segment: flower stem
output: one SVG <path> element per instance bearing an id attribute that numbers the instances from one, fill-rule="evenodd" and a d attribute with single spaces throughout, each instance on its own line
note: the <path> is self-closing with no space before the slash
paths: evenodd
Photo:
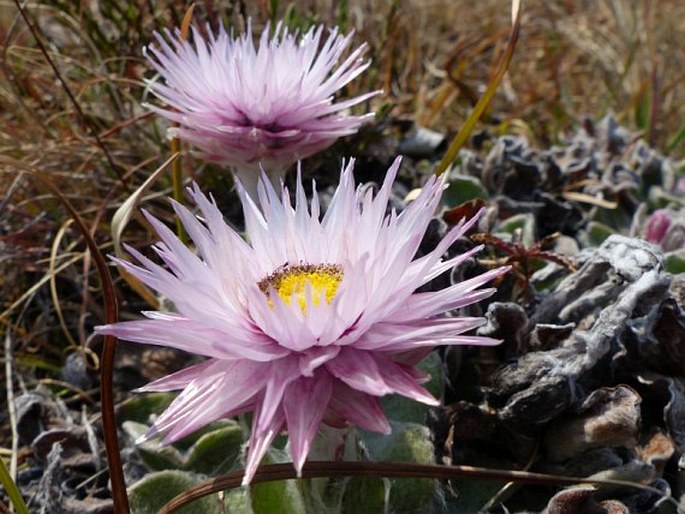
<path id="1" fill-rule="evenodd" d="M 183 175 L 180 155 L 172 164 L 172 175 L 173 197 L 177 202 L 182 203 L 183 197 Z M 181 27 L 181 38 L 187 39 L 195 5 L 193 2 L 185 12 Z M 185 244 L 187 243 L 187 234 L 179 217 L 175 215 L 176 227 L 176 232 L 179 239 Z M 172 154 L 180 154 L 181 146 L 180 140 L 175 137 L 171 140 L 171 150 Z"/>
<path id="2" fill-rule="evenodd" d="M 335 462 L 306 462 L 300 478 L 345 477 L 428 478 L 439 480 L 468 479 L 504 481 L 514 481 L 520 483 L 551 486 L 584 484 L 591 485 L 620 486 L 648 492 L 659 496 L 673 505 L 677 506 L 677 502 L 670 494 L 651 486 L 625 480 L 562 476 L 516 470 L 493 469 L 462 465 L 419 464 L 408 462 L 380 462 L 339 461 Z M 244 470 L 238 470 L 205 481 L 184 491 L 162 507 L 156 514 L 171 514 L 195 500 L 221 491 L 239 487 L 244 474 Z M 299 478 L 291 463 L 260 465 L 251 483 L 254 484 L 266 482 Z"/>

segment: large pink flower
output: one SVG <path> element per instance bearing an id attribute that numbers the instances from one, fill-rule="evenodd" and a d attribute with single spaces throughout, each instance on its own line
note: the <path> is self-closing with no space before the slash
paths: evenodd
<path id="1" fill-rule="evenodd" d="M 250 25 L 245 35 L 235 39 L 221 26 L 217 36 L 210 32 L 206 42 L 195 28 L 192 32 L 194 43 L 184 40 L 177 29 L 173 35 L 167 31 L 167 39 L 156 33 L 158 46 L 146 47 L 145 52 L 150 62 L 165 81 L 149 83 L 152 92 L 169 106 L 168 110 L 153 105 L 149 108 L 181 126 L 171 129 L 171 134 L 196 146 L 205 158 L 229 165 L 237 172 L 245 185 L 256 184 L 260 165 L 273 179 L 283 173 L 290 165 L 327 147 L 340 137 L 354 133 L 364 121 L 374 115 L 352 116 L 344 112 L 350 107 L 366 100 L 378 92 L 373 92 L 340 102 L 334 102 L 334 94 L 366 69 L 370 63 L 361 59 L 366 45 L 361 46 L 339 63 L 352 38 L 352 33 L 343 38 L 334 28 L 322 44 L 323 26 L 313 27 L 300 38 L 279 24 L 270 39 L 268 26 L 262 33 L 258 48 L 254 46 Z"/>
<path id="2" fill-rule="evenodd" d="M 176 312 L 145 312 L 147 319 L 99 327 L 97 331 L 131 341 L 174 347 L 208 357 L 205 361 L 146 385 L 142 391 L 184 390 L 156 422 L 148 437 L 163 435 L 165 444 L 172 442 L 215 420 L 254 410 L 244 482 L 248 484 L 272 439 L 282 430 L 287 430 L 295 468 L 300 472 L 320 423 L 338 426 L 349 424 L 386 434 L 391 429 L 378 400 L 383 395 L 396 393 L 433 406 L 439 403 L 420 384 L 428 378 L 415 367 L 437 344 L 498 344 L 498 340 L 462 334 L 483 324 L 483 318 L 444 316 L 450 311 L 483 300 L 495 290 L 477 288 L 508 270 L 502 267 L 436 292 L 417 292 L 417 288 L 477 253 L 480 247 L 445 261 L 440 259 L 447 249 L 474 224 L 475 219 L 455 225 L 431 253 L 415 259 L 418 246 L 441 198 L 442 181 L 432 176 L 416 199 L 400 213 L 386 213 L 391 187 L 401 161 L 396 160 L 377 195 L 354 188 L 353 161 L 342 171 L 340 184 L 325 215 L 321 218 L 316 193 L 309 207 L 301 184 L 298 180 L 295 206 L 290 202 L 287 190 L 278 195 L 268 180 L 260 180 L 259 197 L 261 208 L 238 186 L 246 220 L 246 240 L 225 223 L 217 207 L 195 185 L 190 192 L 202 215 L 201 220 L 177 202 L 173 207 L 196 245 L 198 255 L 185 246 L 166 225 L 147 215 L 163 242 L 153 246 L 167 269 L 131 249 L 140 266 L 117 261 L 131 273 L 174 303 Z"/>

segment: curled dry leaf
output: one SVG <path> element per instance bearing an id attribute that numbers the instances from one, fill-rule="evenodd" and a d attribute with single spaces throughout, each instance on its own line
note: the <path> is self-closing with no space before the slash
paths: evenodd
<path id="1" fill-rule="evenodd" d="M 543 442 L 545 450 L 552 461 L 560 462 L 591 449 L 604 446 L 634 448 L 637 442 L 641 417 L 639 405 L 642 399 L 632 388 L 623 385 L 613 388 L 602 388 L 595 391 L 584 401 L 577 413 L 572 416 L 555 420 L 546 432 Z"/>

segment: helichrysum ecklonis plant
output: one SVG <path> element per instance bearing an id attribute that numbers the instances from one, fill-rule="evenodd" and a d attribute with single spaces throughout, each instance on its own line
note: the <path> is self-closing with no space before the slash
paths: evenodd
<path id="1" fill-rule="evenodd" d="M 145 55 L 163 80 L 150 81 L 150 89 L 167 107 L 147 105 L 154 111 L 179 125 L 170 129 L 170 134 L 193 145 L 204 158 L 227 165 L 239 176 L 245 188 L 254 196 L 261 166 L 275 184 L 291 164 L 327 147 L 340 137 L 353 133 L 374 114 L 350 115 L 347 110 L 377 94 L 373 92 L 342 101 L 335 102 L 335 94 L 370 66 L 362 57 L 365 44 L 344 56 L 352 41 L 353 33 L 342 37 L 335 28 L 324 38 L 324 26 L 315 26 L 300 36 L 278 23 L 271 38 L 268 25 L 255 48 L 250 24 L 245 34 L 235 37 L 220 26 L 216 35 L 207 27 L 208 39 L 204 39 L 195 27 L 192 31 L 192 42 L 183 38 L 178 30 L 156 35 L 157 43 L 145 48 Z"/>
<path id="2" fill-rule="evenodd" d="M 480 247 L 444 261 L 443 253 L 475 223 L 475 219 L 459 222 L 429 254 L 415 258 L 420 242 L 440 200 L 443 182 L 432 176 L 416 199 L 400 213 L 387 212 L 389 194 L 400 163 L 396 160 L 376 196 L 355 187 L 352 161 L 343 171 L 332 201 L 322 218 L 316 192 L 309 205 L 299 180 L 294 205 L 285 189 L 280 195 L 264 177 L 259 183 L 259 207 L 240 185 L 238 189 L 246 220 L 245 239 L 226 223 L 216 205 L 195 186 L 189 191 L 201 213 L 200 219 L 176 202 L 174 208 L 197 248 L 197 254 L 182 243 L 170 229 L 152 216 L 146 216 L 163 241 L 153 246 L 166 268 L 130 248 L 139 265 L 116 260 L 134 276 L 169 299 L 175 307 L 175 312 L 146 312 L 144 320 L 123 322 L 97 328 L 99 332 L 131 341 L 167 346 L 206 356 L 207 360 L 144 386 L 143 391 L 183 390 L 158 419 L 148 437 L 161 435 L 168 444 L 216 420 L 250 411 L 254 412 L 244 482 L 248 483 L 276 434 L 287 429 L 294 466 L 300 472 L 321 423 L 339 427 L 350 425 L 386 434 L 391 428 L 378 400 L 385 394 L 398 394 L 433 406 L 439 402 L 420 385 L 428 378 L 415 366 L 437 345 L 465 344 L 490 345 L 500 341 L 464 334 L 485 322 L 481 317 L 445 317 L 444 313 L 480 301 L 495 290 L 478 288 L 508 270 L 501 267 L 435 292 L 416 292 L 419 287 L 477 253 Z"/>

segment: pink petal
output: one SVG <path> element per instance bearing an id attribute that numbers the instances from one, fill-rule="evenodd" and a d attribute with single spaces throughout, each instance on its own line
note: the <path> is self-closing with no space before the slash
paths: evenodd
<path id="1" fill-rule="evenodd" d="M 383 376 L 386 384 L 396 393 L 428 405 L 436 406 L 441 403 L 436 399 L 426 390 L 418 385 L 416 378 L 409 368 L 395 362 L 380 352 L 375 352 L 374 357 Z"/>
<path id="2" fill-rule="evenodd" d="M 370 353 L 353 348 L 348 346 L 343 348 L 337 357 L 325 363 L 325 366 L 331 374 L 345 383 L 352 388 L 376 396 L 382 396 L 392 391 L 385 383 L 376 363 L 373 357 Z"/>
<path id="3" fill-rule="evenodd" d="M 265 422 L 263 418 L 263 413 L 262 404 L 258 403 L 255 409 L 252 430 L 250 437 L 245 467 L 245 473 L 241 485 L 246 486 L 252 480 L 259 464 L 274 439 L 280 432 L 285 422 L 285 417 L 282 409 L 278 409 L 275 413 L 269 416 L 269 421 Z"/>
<path id="4" fill-rule="evenodd" d="M 163 434 L 165 444 L 169 444 L 179 439 L 203 426 L 241 410 L 245 410 L 255 396 L 263 389 L 265 382 L 265 365 L 248 361 L 235 361 L 215 360 L 205 368 L 195 366 L 196 376 L 156 421 L 152 431 L 142 439 L 146 440 L 157 434 Z"/>
<path id="5" fill-rule="evenodd" d="M 287 357 L 276 361 L 272 362 L 268 372 L 268 377 L 266 381 L 266 387 L 260 410 L 260 415 L 255 426 L 256 430 L 261 431 L 265 430 L 267 426 L 271 424 L 272 418 L 280 408 L 284 393 L 288 385 L 300 377 L 299 360 L 295 357 Z"/>
<path id="6" fill-rule="evenodd" d="M 285 414 L 292 458 L 295 468 L 300 477 L 303 464 L 308 454 L 313 440 L 327 410 L 332 391 L 333 380 L 327 372 L 320 371 L 311 378 L 301 378 L 290 384 L 287 389 L 283 401 L 283 410 Z"/>
<path id="7" fill-rule="evenodd" d="M 202 362 L 180 370 L 176 372 L 158 379 L 134 390 L 136 392 L 163 392 L 177 390 L 185 388 L 191 382 L 200 376 L 214 364 L 214 359 L 208 359 Z"/>
<path id="8" fill-rule="evenodd" d="M 209 357 L 232 359 L 241 358 L 264 362 L 270 361 L 288 354 L 288 350 L 267 339 L 268 343 L 261 342 L 255 337 L 248 339 L 238 339 L 244 335 L 239 332 L 232 334 L 207 327 L 204 323 L 172 315 L 164 319 L 155 319 L 121 322 L 115 324 L 96 327 L 96 331 L 100 334 L 109 334 L 129 341 L 170 347 Z"/>
<path id="9" fill-rule="evenodd" d="M 365 430 L 388 434 L 391 432 L 391 427 L 383 411 L 378 398 L 349 387 L 336 380 L 329 404 L 329 408 L 332 413 L 331 419 L 341 418 L 354 425 Z"/>
<path id="10" fill-rule="evenodd" d="M 355 345 L 355 348 L 367 350 L 383 350 L 402 351 L 425 345 L 436 346 L 435 341 L 475 329 L 485 323 L 484 318 L 442 318 L 438 319 L 429 319 L 409 324 L 397 323 L 380 323 L 373 326 L 367 331 Z"/>

